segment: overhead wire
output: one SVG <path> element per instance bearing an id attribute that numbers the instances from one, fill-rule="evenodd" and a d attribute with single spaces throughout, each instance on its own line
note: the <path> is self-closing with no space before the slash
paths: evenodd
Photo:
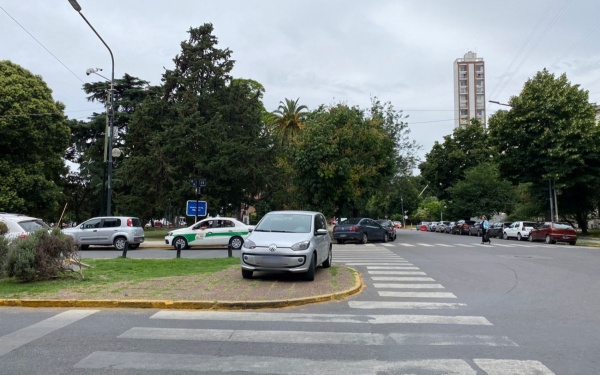
<path id="1" fill-rule="evenodd" d="M 0 9 L 6 13 L 15 23 L 19 26 L 32 38 L 42 47 L 55 59 L 74 76 L 81 82 L 86 83 L 68 67 L 57 57 L 46 47 L 32 34 L 22 25 L 5 9 L 1 6 L 0 5 Z"/>

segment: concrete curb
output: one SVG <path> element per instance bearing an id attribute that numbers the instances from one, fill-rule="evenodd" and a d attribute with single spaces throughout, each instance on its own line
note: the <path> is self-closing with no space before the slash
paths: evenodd
<path id="1" fill-rule="evenodd" d="M 0 299 L 0 306 L 5 307 L 18 307 L 41 308 L 57 307 L 62 308 L 140 308 L 163 309 L 183 309 L 206 310 L 237 310 L 283 308 L 344 299 L 361 292 L 365 287 L 361 274 L 357 270 L 347 267 L 353 271 L 356 276 L 356 281 L 354 286 L 346 290 L 330 294 L 285 300 L 261 301 L 188 301 L 132 300 L 77 300 L 73 299 L 61 300 L 23 299 Z"/>

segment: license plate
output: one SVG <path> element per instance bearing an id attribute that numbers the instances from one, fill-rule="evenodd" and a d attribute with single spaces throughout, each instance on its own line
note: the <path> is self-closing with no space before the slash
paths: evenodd
<path id="1" fill-rule="evenodd" d="M 338 237 L 346 237 L 346 235 L 345 234 L 342 234 Z"/>
<path id="2" fill-rule="evenodd" d="M 276 265 L 280 264 L 279 259 L 278 257 L 264 257 L 262 263 L 265 265 Z"/>
<path id="3" fill-rule="evenodd" d="M 571 237 L 567 236 L 563 236 L 562 238 L 564 239 L 568 239 Z"/>

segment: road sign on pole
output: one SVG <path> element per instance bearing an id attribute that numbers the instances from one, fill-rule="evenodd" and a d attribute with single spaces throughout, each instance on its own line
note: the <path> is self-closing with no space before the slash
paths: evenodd
<path id="1" fill-rule="evenodd" d="M 189 200 L 187 201 L 186 210 L 186 215 L 189 216 L 206 216 L 207 210 L 207 202 L 205 201 L 201 201 Z"/>

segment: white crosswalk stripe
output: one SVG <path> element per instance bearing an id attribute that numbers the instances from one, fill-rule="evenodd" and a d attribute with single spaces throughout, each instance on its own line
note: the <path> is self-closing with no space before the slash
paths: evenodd
<path id="1" fill-rule="evenodd" d="M 421 275 L 425 275 L 427 274 L 421 271 L 404 271 L 392 270 L 394 271 L 386 270 L 382 270 L 384 271 L 378 270 L 367 270 L 368 274 L 373 275 L 412 275 L 416 276 Z"/>
<path id="2" fill-rule="evenodd" d="M 458 308 L 468 306 L 462 303 L 451 303 L 429 302 L 411 302 L 389 301 L 349 301 L 348 303 L 351 308 L 362 309 L 401 309 L 408 310 L 419 309 L 423 310 L 440 309 L 460 309 Z"/>
<path id="3" fill-rule="evenodd" d="M 401 277 L 403 276 L 391 277 L 383 276 L 381 277 L 372 277 L 370 278 L 374 281 L 408 281 L 413 282 L 417 281 L 421 282 L 430 281 L 432 282 L 436 281 L 432 278 L 428 277 Z"/>
<path id="4" fill-rule="evenodd" d="M 458 297 L 449 292 L 405 292 L 383 291 L 378 291 L 379 295 L 383 297 L 390 297 L 413 298 L 456 298 Z"/>
<path id="5" fill-rule="evenodd" d="M 385 283 L 375 283 L 374 286 L 376 288 L 382 288 L 391 289 L 389 288 L 398 289 L 444 289 L 443 285 L 437 284 L 417 284 Z"/>

